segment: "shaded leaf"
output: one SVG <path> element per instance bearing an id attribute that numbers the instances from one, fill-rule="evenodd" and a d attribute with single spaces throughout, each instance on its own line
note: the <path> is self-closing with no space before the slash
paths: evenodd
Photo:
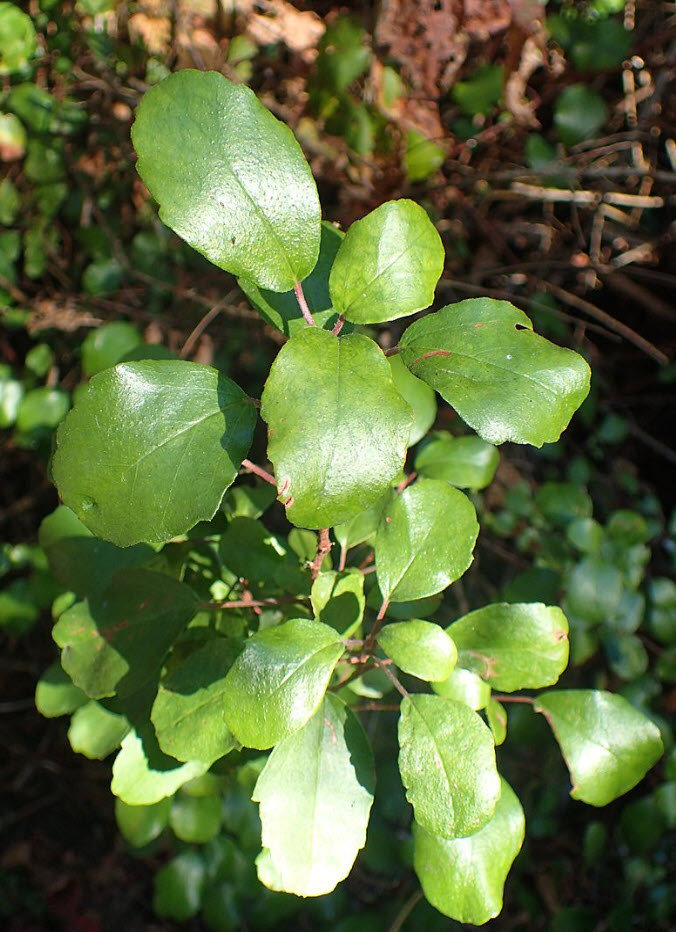
<path id="1" fill-rule="evenodd" d="M 155 676 L 172 644 L 194 615 L 196 608 L 196 599 L 188 587 L 166 575 L 139 569 L 129 569 L 105 591 L 75 605 L 62 614 L 53 631 L 53 638 L 62 651 L 62 666 L 76 685 L 93 699 L 114 695 L 129 696 Z"/>
<path id="2" fill-rule="evenodd" d="M 459 488 L 477 490 L 483 489 L 492 482 L 499 463 L 499 453 L 496 447 L 477 436 L 472 435 L 456 437 L 447 432 L 437 432 L 416 456 L 415 469 L 423 477 L 442 479 Z"/>
<path id="3" fill-rule="evenodd" d="M 335 629 L 344 637 L 352 637 L 361 624 L 365 608 L 364 577 L 357 569 L 339 573 L 332 571 L 321 573 L 313 583 L 311 594 L 311 601 L 316 620 Z"/>
<path id="4" fill-rule="evenodd" d="M 171 803 L 170 799 L 164 799 L 155 804 L 144 806 L 129 806 L 118 798 L 115 802 L 115 814 L 117 826 L 121 834 L 127 843 L 137 848 L 144 847 L 160 835 L 168 825 Z"/>
<path id="5" fill-rule="evenodd" d="M 151 714 L 158 742 L 163 751 L 181 761 L 197 760 L 210 764 L 226 754 L 236 746 L 236 742 L 226 725 L 223 714 L 225 677 L 235 658 L 237 651 L 232 643 L 222 638 L 213 638 L 172 669 L 160 683 Z"/>
<path id="6" fill-rule="evenodd" d="M 485 708 L 489 702 L 491 694 L 491 687 L 475 673 L 462 667 L 456 667 L 447 679 L 432 684 L 435 693 L 445 698 L 455 700 L 475 711 Z"/>
<path id="7" fill-rule="evenodd" d="M 407 445 L 412 446 L 425 436 L 434 423 L 437 415 L 437 405 L 435 392 L 426 383 L 412 375 L 403 362 L 399 354 L 387 357 L 390 367 L 395 386 L 412 410 L 415 417 Z"/>
<path id="8" fill-rule="evenodd" d="M 38 712 L 45 717 L 50 718 L 73 713 L 78 708 L 87 702 L 88 697 L 79 687 L 75 686 L 68 675 L 63 669 L 59 661 L 55 661 L 42 675 L 37 684 L 35 694 L 35 702 Z"/>
<path id="9" fill-rule="evenodd" d="M 79 707 L 73 714 L 68 732 L 68 739 L 73 751 L 81 754 L 90 759 L 102 760 L 119 747 L 130 727 L 125 717 L 112 712 L 97 702 L 92 700 Z"/>

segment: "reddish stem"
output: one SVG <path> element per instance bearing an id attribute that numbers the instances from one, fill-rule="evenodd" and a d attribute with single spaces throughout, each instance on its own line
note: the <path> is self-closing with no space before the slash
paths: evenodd
<path id="1" fill-rule="evenodd" d="M 331 332 L 335 335 L 339 335 L 345 323 L 345 318 L 341 313 L 338 317 Z"/>
<path id="2" fill-rule="evenodd" d="M 319 533 L 318 548 L 314 559 L 311 565 L 311 577 L 313 581 L 317 578 L 320 572 L 323 561 L 325 557 L 330 551 L 333 545 L 330 537 L 328 528 L 322 528 Z"/>
<path id="3" fill-rule="evenodd" d="M 315 326 L 315 322 L 304 295 L 301 283 L 297 281 L 293 288 L 302 314 L 308 325 Z"/>
<path id="4" fill-rule="evenodd" d="M 243 459 L 241 464 L 244 469 L 249 472 L 255 474 L 276 488 L 277 484 L 275 478 L 269 473 L 261 467 L 247 459 Z"/>

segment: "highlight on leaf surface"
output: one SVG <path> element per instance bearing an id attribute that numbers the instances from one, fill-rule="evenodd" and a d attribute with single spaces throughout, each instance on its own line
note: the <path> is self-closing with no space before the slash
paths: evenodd
<path id="1" fill-rule="evenodd" d="M 552 728 L 570 772 L 573 785 L 571 792 L 572 797 L 594 806 L 604 806 L 634 787 L 663 754 L 663 746 L 659 729 L 649 718 L 637 710 L 622 696 L 599 690 L 559 690 L 544 693 L 536 698 L 535 711 L 543 713 Z"/>
<path id="2" fill-rule="evenodd" d="M 531 320 L 511 303 L 487 298 L 477 298 L 450 305 L 415 322 L 405 331 L 400 341 L 402 358 L 413 374 L 433 387 L 484 440 L 494 444 L 510 441 L 538 446 L 556 441 L 589 392 L 590 372 L 587 363 L 575 352 L 555 345 L 533 332 Z"/>
<path id="3" fill-rule="evenodd" d="M 97 374 L 58 429 L 52 467 L 53 477 L 63 500 L 91 532 L 123 548 L 141 542 L 164 542 L 187 531 L 199 521 L 212 518 L 250 446 L 256 417 L 255 407 L 236 384 L 213 368 L 183 361 L 160 360 L 121 364 Z"/>
<path id="4" fill-rule="evenodd" d="M 233 84 L 219 73 L 184 69 L 169 76 L 149 91 L 140 102 L 131 136 L 138 155 L 137 170 L 160 207 L 160 218 L 198 252 L 223 269 L 272 291 L 287 292 L 311 273 L 316 263 L 320 245 L 321 213 L 314 177 L 290 129 L 274 117 L 247 86 Z"/>

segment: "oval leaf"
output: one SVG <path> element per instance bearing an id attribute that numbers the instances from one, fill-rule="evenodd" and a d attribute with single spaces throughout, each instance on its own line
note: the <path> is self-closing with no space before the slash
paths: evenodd
<path id="1" fill-rule="evenodd" d="M 269 428 L 268 456 L 274 465 L 280 496 L 286 503 L 288 519 L 299 526 L 317 529 L 343 523 L 375 504 L 402 469 L 412 421 L 412 411 L 395 388 L 386 358 L 374 342 L 365 336 L 354 334 L 341 338 L 315 327 L 309 327 L 290 339 L 279 353 L 272 367 L 263 392 L 261 414 Z"/>
<path id="2" fill-rule="evenodd" d="M 571 796 L 591 805 L 604 806 L 636 785 L 664 752 L 661 737 L 656 725 L 621 696 L 598 690 L 559 690 L 538 696 L 534 709 L 544 714 L 553 730 L 569 769 L 573 786 Z"/>
<path id="3" fill-rule="evenodd" d="M 53 631 L 53 638 L 62 651 L 62 666 L 74 683 L 93 699 L 116 695 L 121 697 L 130 696 L 156 675 L 170 647 L 192 618 L 196 609 L 196 599 L 188 587 L 166 575 L 138 569 L 128 569 L 103 592 L 75 605 L 62 614 Z"/>
<path id="4" fill-rule="evenodd" d="M 387 357 L 394 383 L 400 393 L 410 406 L 415 416 L 408 443 L 410 447 L 415 444 L 425 436 L 434 423 L 437 415 L 437 404 L 435 392 L 426 383 L 412 375 L 401 359 L 400 354 Z"/>
<path id="5" fill-rule="evenodd" d="M 539 603 L 525 604 L 496 603 L 474 611 L 455 622 L 447 630 L 459 650 L 459 663 L 487 680 L 491 687 L 507 692 L 528 688 L 540 688 L 555 684 L 567 665 L 569 655 L 568 622 L 561 609 Z"/>
<path id="6" fill-rule="evenodd" d="M 481 925 L 499 914 L 502 908 L 503 890 L 507 875 L 516 856 L 519 852 L 525 835 L 525 818 L 520 802 L 507 782 L 502 780 L 501 796 L 491 820 L 481 829 L 469 837 L 450 840 L 433 835 L 414 823 L 414 867 L 426 898 L 441 913 L 460 922 Z"/>
<path id="7" fill-rule="evenodd" d="M 256 784 L 253 799 L 259 802 L 262 827 L 262 845 L 268 850 L 275 876 L 275 888 L 301 896 L 318 896 L 328 893 L 347 876 L 359 850 L 364 846 L 373 796 L 374 772 L 372 753 L 359 721 L 338 697 L 328 693 L 322 705 L 304 727 L 277 744 Z"/>
<path id="8" fill-rule="evenodd" d="M 458 413 L 483 439 L 496 444 L 511 441 L 537 446 L 556 441 L 589 391 L 590 371 L 584 359 L 572 351 L 557 346 L 532 332 L 532 323 L 526 315 L 508 302 L 478 297 L 450 305 L 413 323 L 404 333 L 400 342 L 402 358 L 413 373 L 436 389 Z"/>
<path id="9" fill-rule="evenodd" d="M 152 708 L 151 718 L 161 750 L 181 761 L 198 760 L 211 764 L 234 748 L 236 743 L 223 718 L 223 697 L 226 675 L 235 658 L 236 650 L 230 641 L 219 638 L 210 640 L 175 667 L 161 683 Z"/>
<path id="10" fill-rule="evenodd" d="M 477 490 L 483 489 L 492 482 L 499 463 L 499 453 L 496 447 L 477 436 L 472 435 L 456 437 L 447 432 L 439 432 L 423 448 L 415 458 L 415 469 L 423 477 L 442 479 L 459 488 Z"/>
<path id="11" fill-rule="evenodd" d="M 250 445 L 256 416 L 254 407 L 239 386 L 212 368 L 182 361 L 163 360 L 121 364 L 95 376 L 58 431 L 52 472 L 62 499 L 93 533 L 122 547 L 142 542 L 164 542 L 186 531 L 200 521 L 212 518 L 227 488 L 233 481 Z"/>
<path id="12" fill-rule="evenodd" d="M 471 563 L 473 550 L 479 530 L 474 507 L 465 495 L 442 480 L 422 479 L 407 488 L 399 495 L 393 494 L 381 518 L 375 541 L 377 579 L 383 598 L 393 602 L 400 602 L 419 599 L 440 592 L 464 573 Z"/>
<path id="13" fill-rule="evenodd" d="M 446 680 L 452 672 L 457 659 L 457 651 L 454 643 L 444 630 L 437 625 L 427 621 L 414 619 L 409 621 L 388 624 L 380 632 L 377 639 L 379 644 L 385 652 L 403 672 L 427 681 Z"/>
<path id="14" fill-rule="evenodd" d="M 313 583 L 311 594 L 311 602 L 313 611 L 317 620 L 333 628 L 346 638 L 352 637 L 361 625 L 365 608 L 364 577 L 358 570 L 353 569 L 340 573 L 332 571 L 321 573 Z"/>
<path id="15" fill-rule="evenodd" d="M 303 726 L 313 715 L 325 694 L 334 666 L 343 652 L 343 645 L 336 631 L 321 623 L 305 619 L 294 619 L 276 627 L 263 630 L 249 638 L 227 676 L 223 696 L 225 721 L 232 732 L 243 746 L 259 749 L 269 748 Z"/>
<path id="16" fill-rule="evenodd" d="M 247 86 L 232 84 L 220 74 L 184 69 L 168 77 L 143 96 L 131 133 L 138 156 L 137 170 L 160 207 L 160 218 L 190 245 L 222 269 L 274 291 L 286 292 L 312 272 L 317 259 L 320 241 L 320 208 L 315 182 L 301 150 L 291 131 L 266 109 Z"/>
<path id="17" fill-rule="evenodd" d="M 348 320 L 360 324 L 390 321 L 428 307 L 433 301 L 435 288 L 443 270 L 444 249 L 439 235 L 424 209 L 409 199 L 386 202 L 350 227 L 335 259 L 328 283 L 334 308 Z"/>
<path id="18" fill-rule="evenodd" d="M 490 731 L 477 714 L 462 704 L 436 696 L 418 694 L 407 697 L 402 701 L 399 725 L 399 767 L 407 798 L 414 808 L 415 820 L 427 830 L 444 838 L 455 838 L 470 835 L 482 828 L 492 816 L 500 795 L 500 782 L 496 767 L 494 742 Z"/>

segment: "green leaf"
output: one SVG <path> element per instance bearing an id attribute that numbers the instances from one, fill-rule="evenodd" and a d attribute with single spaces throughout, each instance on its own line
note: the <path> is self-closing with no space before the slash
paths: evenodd
<path id="1" fill-rule="evenodd" d="M 535 504 L 540 509 L 547 520 L 556 525 L 566 527 L 576 518 L 590 518 L 593 511 L 593 503 L 588 492 L 577 483 L 569 482 L 557 482 L 551 481 L 543 483 L 537 491 L 535 497 Z"/>
<path id="2" fill-rule="evenodd" d="M 361 543 L 370 542 L 375 536 L 382 512 L 390 496 L 386 494 L 376 505 L 362 512 L 344 524 L 334 526 L 333 533 L 342 550 L 346 551 Z"/>
<path id="3" fill-rule="evenodd" d="M 449 839 L 470 835 L 482 828 L 492 816 L 500 795 L 500 783 L 495 762 L 494 742 L 490 731 L 477 714 L 462 704 L 436 696 L 419 694 L 407 697 L 402 701 L 399 725 L 399 767 L 408 800 L 413 806 L 416 823 L 435 834 Z"/>
<path id="4" fill-rule="evenodd" d="M 601 95 L 595 90 L 585 84 L 580 83 L 571 85 L 565 88 L 558 97 L 554 105 L 554 123 L 562 142 L 567 146 L 573 146 L 597 135 L 607 121 L 608 111 Z"/>
<path id="5" fill-rule="evenodd" d="M 468 80 L 455 82 L 451 92 L 454 100 L 467 115 L 474 116 L 479 114 L 488 115 L 498 103 L 502 95 L 504 83 L 504 66 L 487 63 L 478 68 Z"/>
<path id="6" fill-rule="evenodd" d="M 78 603 L 63 613 L 53 630 L 53 638 L 62 651 L 62 665 L 74 683 L 93 699 L 114 695 L 129 696 L 154 677 L 160 667 L 169 648 L 196 612 L 196 599 L 188 587 L 166 575 L 138 569 L 128 569 L 115 579 L 108 589 L 84 602 Z"/>
<path id="7" fill-rule="evenodd" d="M 433 436 L 417 455 L 415 461 L 415 469 L 421 476 L 444 480 L 459 488 L 478 490 L 485 488 L 492 482 L 499 463 L 499 453 L 496 447 L 477 436 L 472 435 L 456 437 L 445 431 L 440 431 Z"/>
<path id="8" fill-rule="evenodd" d="M 40 526 L 38 539 L 46 554 L 51 572 L 58 581 L 81 597 L 89 596 L 106 588 L 117 571 L 146 563 L 154 554 L 153 549 L 144 543 L 123 549 L 94 536 L 68 507 L 61 505 L 43 520 Z"/>
<path id="9" fill-rule="evenodd" d="M 565 600 L 566 608 L 574 615 L 591 623 L 601 623 L 616 613 L 621 601 L 623 592 L 623 583 L 621 571 L 613 564 L 594 557 L 589 557 L 579 562 L 568 576 Z"/>
<path id="10" fill-rule="evenodd" d="M 122 742 L 121 748 L 113 764 L 111 789 L 112 793 L 129 805 L 150 805 L 172 795 L 184 784 L 190 780 L 203 774 L 208 770 L 209 764 L 197 761 L 193 761 L 182 763 L 164 754 L 159 747 L 152 727 L 148 723 L 130 731 Z"/>
<path id="11" fill-rule="evenodd" d="M 164 799 L 155 804 L 144 806 L 129 806 L 118 798 L 115 802 L 115 815 L 118 828 L 125 841 L 132 846 L 138 848 L 144 847 L 159 836 L 167 826 L 171 807 L 171 800 Z"/>
<path id="12" fill-rule="evenodd" d="M 220 797 L 215 795 L 196 797 L 178 795 L 172 802 L 170 817 L 170 827 L 178 839 L 190 844 L 203 844 L 218 834 L 221 826 L 222 814 L 222 803 Z"/>
<path id="13" fill-rule="evenodd" d="M 152 708 L 151 717 L 159 744 L 163 751 L 181 761 L 196 760 L 211 764 L 234 748 L 236 743 L 225 723 L 223 713 L 225 677 L 235 658 L 236 650 L 231 642 L 221 638 L 212 638 L 175 667 L 160 683 L 158 693 Z"/>
<path id="14" fill-rule="evenodd" d="M 38 712 L 45 717 L 50 718 L 70 714 L 86 703 L 88 698 L 82 690 L 75 686 L 58 661 L 54 661 L 44 672 L 37 683 L 35 694 L 35 702 Z"/>
<path id="15" fill-rule="evenodd" d="M 303 292 L 309 308 L 317 326 L 331 331 L 338 318 L 338 314 L 332 305 L 328 284 L 330 271 L 344 235 L 341 231 L 325 221 L 321 228 L 321 240 L 319 256 L 316 265 L 309 275 L 302 283 Z M 254 306 L 268 323 L 289 337 L 306 328 L 307 324 L 302 314 L 296 295 L 293 290 L 281 293 L 259 288 L 253 283 L 244 279 L 239 279 L 238 284 Z M 350 328 L 347 324 L 343 329 L 343 334 L 348 333 Z"/>
<path id="16" fill-rule="evenodd" d="M 114 321 L 90 332 L 82 343 L 82 363 L 84 374 L 92 376 L 122 361 L 127 354 L 142 344 L 142 338 L 139 332 L 132 324 L 125 321 Z"/>
<path id="17" fill-rule="evenodd" d="M 153 911 L 157 916 L 181 922 L 186 921 L 198 913 L 206 881 L 205 866 L 199 851 L 188 850 L 180 853 L 160 869 L 154 877 Z"/>
<path id="18" fill-rule="evenodd" d="M 360 324 L 390 321 L 428 307 L 434 299 L 434 290 L 443 270 L 444 252 L 440 237 L 424 209 L 410 199 L 386 202 L 350 227 L 341 245 L 331 270 L 329 288 L 334 308 L 348 320 Z"/>
<path id="19" fill-rule="evenodd" d="M 141 542 L 164 542 L 214 515 L 226 489 L 233 481 L 250 445 L 256 416 L 255 409 L 238 386 L 212 368 L 181 361 L 162 360 L 122 364 L 95 375 L 58 432 L 52 473 L 63 500 L 93 533 L 122 547 Z"/>
<path id="20" fill-rule="evenodd" d="M 34 54 L 37 48 L 36 32 L 30 17 L 20 9 L 16 4 L 3 1 L 0 5 L 0 75 L 4 76 L 23 71 Z"/>
<path id="21" fill-rule="evenodd" d="M 437 405 L 435 393 L 427 384 L 411 374 L 403 362 L 399 354 L 388 357 L 388 359 L 394 384 L 401 395 L 410 406 L 414 415 L 414 421 L 408 441 L 409 446 L 416 444 L 421 438 L 425 436 L 434 423 L 437 415 Z"/>
<path id="22" fill-rule="evenodd" d="M 529 318 L 508 302 L 479 297 L 450 305 L 413 323 L 403 334 L 400 344 L 403 360 L 414 374 L 432 386 L 484 440 L 498 444 L 508 440 L 537 446 L 556 441 L 589 391 L 590 372 L 586 362 L 574 352 L 554 345 L 534 333 Z"/>
<path id="23" fill-rule="evenodd" d="M 462 575 L 471 563 L 473 550 L 479 530 L 474 507 L 464 494 L 441 480 L 421 479 L 401 493 L 392 495 L 379 524 L 375 544 L 378 582 L 383 598 L 393 602 L 400 602 L 419 599 L 440 592 Z"/>
<path id="24" fill-rule="evenodd" d="M 225 720 L 229 728 L 243 746 L 260 749 L 269 748 L 303 726 L 314 714 L 326 691 L 334 666 L 343 652 L 343 645 L 337 633 L 326 625 L 306 619 L 294 619 L 276 627 L 263 630 L 249 638 L 227 676 L 223 696 Z"/>
<path id="25" fill-rule="evenodd" d="M 141 101 L 131 135 L 138 155 L 137 170 L 160 206 L 160 218 L 190 245 L 216 265 L 263 288 L 285 293 L 309 275 L 315 265 L 319 250 L 321 226 L 320 205 L 312 173 L 293 134 L 266 109 L 247 86 L 230 84 L 221 74 L 186 69 L 173 74 L 150 90 Z"/>
<path id="26" fill-rule="evenodd" d="M 553 730 L 571 774 L 573 786 L 571 796 L 591 805 L 603 806 L 634 787 L 661 756 L 663 748 L 659 730 L 648 718 L 634 708 L 621 696 L 598 690 L 561 690 L 545 693 L 537 698 L 534 710 L 544 714 Z"/>
<path id="27" fill-rule="evenodd" d="M 436 694 L 463 704 L 475 711 L 481 710 L 487 706 L 490 700 L 491 694 L 491 687 L 475 673 L 462 667 L 456 667 L 451 673 L 449 677 L 442 681 L 432 683 L 433 689 Z"/>
<path id="28" fill-rule="evenodd" d="M 493 734 L 496 746 L 501 745 L 505 741 L 507 733 L 507 714 L 503 705 L 495 699 L 491 698 L 486 706 L 486 716 L 488 724 Z"/>
<path id="29" fill-rule="evenodd" d="M 310 583 L 309 571 L 303 569 L 293 553 L 289 553 L 282 543 L 259 521 L 245 517 L 236 517 L 230 521 L 220 540 L 219 553 L 224 563 L 236 576 L 245 578 L 254 591 L 258 589 L 278 589 L 295 594 L 307 594 Z"/>
<path id="30" fill-rule="evenodd" d="M 73 751 L 81 754 L 90 759 L 102 760 L 118 748 L 131 727 L 126 718 L 105 708 L 99 703 L 93 700 L 78 708 L 73 714 L 68 732 L 68 739 Z"/>
<path id="31" fill-rule="evenodd" d="M 460 664 L 483 677 L 493 688 L 508 692 L 526 688 L 540 688 L 555 684 L 569 662 L 568 621 L 560 608 L 546 606 L 540 603 L 526 604 L 498 603 L 489 605 L 470 613 L 452 624 L 447 630 L 458 648 Z"/>
<path id="32" fill-rule="evenodd" d="M 406 673 L 427 681 L 446 680 L 452 672 L 457 660 L 457 651 L 454 643 L 444 630 L 434 623 L 414 619 L 409 621 L 388 624 L 379 633 L 377 639 L 380 646 L 399 668 Z"/>
<path id="33" fill-rule="evenodd" d="M 412 182 L 424 181 L 443 165 L 446 153 L 443 148 L 413 128 L 406 132 L 405 143 L 404 166 L 408 180 Z"/>
<path id="34" fill-rule="evenodd" d="M 313 583 L 311 594 L 311 603 L 316 620 L 335 629 L 344 637 L 352 637 L 361 625 L 365 608 L 364 575 L 355 569 L 340 573 L 332 571 L 321 573 Z"/>
<path id="35" fill-rule="evenodd" d="M 282 890 L 301 896 L 317 896 L 328 893 L 347 876 L 359 850 L 364 846 L 369 815 L 373 799 L 374 771 L 371 749 L 359 721 L 338 697 L 328 693 L 322 705 L 304 726 L 276 746 L 256 784 L 253 797 L 260 805 L 263 847 L 267 850 Z"/>
<path id="36" fill-rule="evenodd" d="M 518 799 L 507 782 L 502 780 L 502 791 L 493 817 L 483 828 L 469 837 L 450 840 L 433 835 L 414 823 L 414 866 L 427 900 L 443 914 L 460 922 L 481 925 L 499 914 L 502 908 L 503 890 L 507 875 L 516 856 L 520 851 L 525 833 L 524 813 Z"/>
<path id="37" fill-rule="evenodd" d="M 352 334 L 341 338 L 315 327 L 308 327 L 287 341 L 273 364 L 263 392 L 261 414 L 269 427 L 268 456 L 274 465 L 280 497 L 285 501 L 289 520 L 299 526 L 317 529 L 344 523 L 376 503 L 402 469 L 412 418 L 411 410 L 395 388 L 386 358 L 373 341 L 362 335 Z"/>

